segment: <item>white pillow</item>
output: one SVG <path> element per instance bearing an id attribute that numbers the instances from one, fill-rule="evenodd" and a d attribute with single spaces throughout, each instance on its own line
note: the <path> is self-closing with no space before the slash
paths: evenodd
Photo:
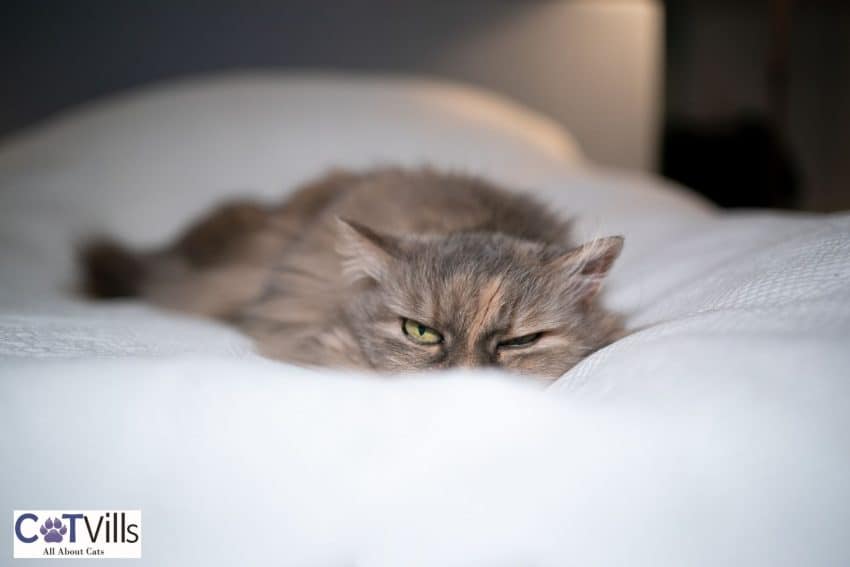
<path id="1" fill-rule="evenodd" d="M 415 165 L 431 163 L 450 168 L 493 175 L 507 170 L 515 180 L 548 164 L 578 164 L 581 160 L 579 150 L 568 134 L 555 123 L 494 94 L 459 85 L 424 79 L 315 74 L 253 73 L 196 78 L 157 85 L 96 102 L 7 141 L 0 151 L 0 170 L 4 187 L 25 191 L 28 183 L 69 208 L 84 201 L 88 220 L 131 239 L 149 241 L 168 236 L 191 215 L 209 207 L 212 202 L 233 194 L 273 197 L 332 166 L 364 167 L 388 162 Z M 59 184 L 51 174 L 62 175 Z"/>

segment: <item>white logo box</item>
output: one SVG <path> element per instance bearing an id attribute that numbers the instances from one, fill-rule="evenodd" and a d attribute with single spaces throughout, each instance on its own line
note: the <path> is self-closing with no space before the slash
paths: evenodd
<path id="1" fill-rule="evenodd" d="M 13 512 L 12 525 L 13 558 L 64 559 L 119 559 L 123 558 L 134 559 L 141 558 L 142 530 L 141 510 L 17 510 Z"/>

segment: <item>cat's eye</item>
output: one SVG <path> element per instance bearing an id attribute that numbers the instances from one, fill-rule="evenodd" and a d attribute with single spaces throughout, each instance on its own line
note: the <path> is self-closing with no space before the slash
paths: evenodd
<path id="1" fill-rule="evenodd" d="M 414 341 L 420 344 L 429 345 L 437 344 L 442 342 L 443 338 L 439 332 L 416 321 L 409 319 L 402 319 L 402 329 L 404 333 Z"/>
<path id="2" fill-rule="evenodd" d="M 535 333 L 514 338 L 499 342 L 497 346 L 499 348 L 522 348 L 531 345 L 538 341 L 542 334 L 543 333 Z"/>

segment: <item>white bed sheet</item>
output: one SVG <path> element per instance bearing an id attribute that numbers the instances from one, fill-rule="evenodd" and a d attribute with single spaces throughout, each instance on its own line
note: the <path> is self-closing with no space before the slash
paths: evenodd
<path id="1" fill-rule="evenodd" d="M 656 565 L 850 565 L 850 488 L 850 350 L 850 215 L 796 215 L 760 212 L 721 214 L 685 192 L 652 179 L 596 170 L 582 162 L 571 138 L 543 119 L 477 92 L 440 84 L 371 78 L 235 76 L 165 86 L 95 106 L 7 142 L 0 150 L 0 374 L 0 509 L 142 509 L 144 565 Z M 93 230 L 110 230 L 139 245 L 161 242 L 208 205 L 241 189 L 270 199 L 330 163 L 361 166 L 383 161 L 422 162 L 479 172 L 528 190 L 579 220 L 579 234 L 622 233 L 627 244 L 607 286 L 608 303 L 625 312 L 635 333 L 586 360 L 549 388 L 492 373 L 470 372 L 392 379 L 308 370 L 260 359 L 247 340 L 225 326 L 166 313 L 136 303 L 92 304 L 72 298 L 71 241 Z M 11 549 L 8 529 L 0 547 Z"/>

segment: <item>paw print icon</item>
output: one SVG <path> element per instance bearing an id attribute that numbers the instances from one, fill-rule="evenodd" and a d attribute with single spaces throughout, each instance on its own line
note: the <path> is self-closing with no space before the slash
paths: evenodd
<path id="1" fill-rule="evenodd" d="M 48 518 L 40 528 L 39 530 L 43 537 L 45 542 L 58 543 L 63 541 L 63 537 L 67 531 L 67 526 L 63 524 L 59 518 L 53 518 L 55 519 Z"/>

